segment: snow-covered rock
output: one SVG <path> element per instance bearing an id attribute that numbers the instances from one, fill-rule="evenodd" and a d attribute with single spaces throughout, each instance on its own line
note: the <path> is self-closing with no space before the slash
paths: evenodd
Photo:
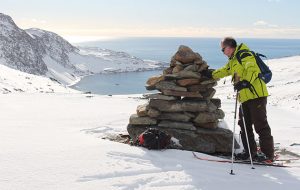
<path id="1" fill-rule="evenodd" d="M 6 60 L 1 63 L 8 66 L 28 73 L 41 75 L 46 74 L 47 70 L 47 66 L 43 60 L 43 54 L 45 54 L 45 49 L 41 47 L 39 43 L 23 30 L 19 28 L 9 16 L 0 13 L 0 58 Z"/>

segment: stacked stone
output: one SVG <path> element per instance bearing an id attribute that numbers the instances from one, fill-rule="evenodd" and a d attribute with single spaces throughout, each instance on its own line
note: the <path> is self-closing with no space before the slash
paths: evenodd
<path id="1" fill-rule="evenodd" d="M 232 131 L 218 127 L 219 120 L 224 118 L 224 112 L 220 109 L 221 105 L 220 99 L 214 99 L 213 97 L 216 91 L 213 87 L 217 85 L 217 81 L 213 79 L 209 79 L 201 75 L 208 67 L 207 63 L 203 60 L 200 54 L 193 52 L 188 46 L 180 46 L 178 50 L 171 60 L 170 67 L 164 70 L 162 75 L 151 77 L 147 82 L 146 90 L 158 90 L 159 93 L 144 95 L 150 100 L 147 104 L 137 106 L 137 114 L 131 115 L 127 129 L 131 138 L 136 139 L 138 135 L 150 127 L 155 127 L 164 130 L 175 138 L 179 140 L 179 144 L 174 148 L 210 153 L 214 153 L 218 152 L 227 153 L 231 152 Z"/>

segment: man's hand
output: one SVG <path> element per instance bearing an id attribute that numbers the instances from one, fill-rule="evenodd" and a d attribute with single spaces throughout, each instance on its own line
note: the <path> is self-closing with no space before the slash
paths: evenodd
<path id="1" fill-rule="evenodd" d="M 207 70 L 203 70 L 201 73 L 201 75 L 206 77 L 206 78 L 210 79 L 214 78 L 212 76 L 212 71 L 213 73 L 214 69 L 205 69 Z"/>
<path id="2" fill-rule="evenodd" d="M 245 88 L 250 88 L 251 86 L 251 85 L 248 81 L 244 80 L 242 81 L 237 82 L 234 86 L 234 90 L 239 92 L 241 90 Z"/>

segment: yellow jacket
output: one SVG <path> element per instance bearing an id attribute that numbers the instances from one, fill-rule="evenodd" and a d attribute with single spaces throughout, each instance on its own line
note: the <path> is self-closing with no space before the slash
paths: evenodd
<path id="1" fill-rule="evenodd" d="M 231 75 L 233 78 L 235 73 L 240 77 L 240 81 L 244 80 L 249 81 L 252 87 L 251 90 L 249 88 L 245 88 L 240 91 L 239 100 L 242 103 L 255 98 L 264 97 L 268 96 L 268 93 L 266 85 L 263 80 L 262 80 L 257 76 L 260 72 L 260 70 L 256 62 L 255 58 L 252 54 L 248 52 L 244 52 L 240 54 L 242 64 L 239 63 L 236 57 L 237 52 L 241 50 L 249 50 L 249 48 L 243 43 L 238 46 L 237 47 L 235 51 L 233 56 L 229 59 L 228 63 L 223 67 L 214 71 L 212 74 L 213 79 L 217 79 L 222 78 Z"/>

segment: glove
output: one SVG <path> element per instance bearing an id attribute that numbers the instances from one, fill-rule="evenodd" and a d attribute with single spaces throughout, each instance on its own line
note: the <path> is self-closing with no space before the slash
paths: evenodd
<path id="1" fill-rule="evenodd" d="M 244 80 L 242 81 L 237 82 L 234 86 L 234 90 L 239 92 L 241 90 L 245 88 L 250 88 L 251 86 L 251 85 L 248 81 Z"/>
<path id="2" fill-rule="evenodd" d="M 212 71 L 213 73 L 214 69 L 205 69 L 207 70 L 203 70 L 201 73 L 201 75 L 206 77 L 206 78 L 210 79 L 214 78 L 212 76 Z"/>

